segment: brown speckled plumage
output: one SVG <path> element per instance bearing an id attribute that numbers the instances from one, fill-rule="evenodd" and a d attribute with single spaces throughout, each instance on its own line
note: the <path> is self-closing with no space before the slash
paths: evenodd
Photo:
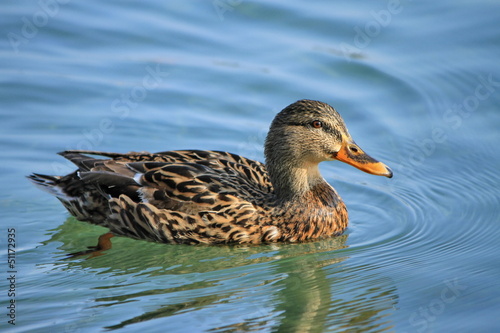
<path id="1" fill-rule="evenodd" d="M 155 153 L 135 152 L 124 154 L 87 151 L 65 151 L 60 154 L 73 162 L 79 169 L 66 176 L 51 176 L 32 174 L 29 178 L 36 184 L 57 197 L 76 219 L 108 227 L 113 234 L 158 242 L 191 244 L 248 243 L 277 242 L 281 241 L 298 242 L 341 234 L 347 226 L 348 218 L 346 207 L 336 192 L 321 176 L 317 165 L 323 161 L 339 159 L 370 173 L 392 177 L 390 169 L 365 154 L 352 140 L 339 114 L 327 104 L 315 101 L 302 100 L 288 106 L 276 116 L 271 126 L 265 145 L 266 165 L 227 152 L 191 150 Z M 97 155 L 105 158 L 95 158 L 88 155 Z"/>

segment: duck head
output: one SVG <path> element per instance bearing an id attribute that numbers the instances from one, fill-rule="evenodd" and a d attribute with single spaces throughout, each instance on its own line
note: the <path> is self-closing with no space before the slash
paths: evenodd
<path id="1" fill-rule="evenodd" d="M 392 172 L 389 167 L 366 154 L 354 141 L 348 132 L 343 120 L 334 108 L 323 102 L 308 100 L 300 100 L 290 105 L 277 114 L 271 125 L 265 144 L 266 163 L 272 182 L 286 183 L 286 177 L 299 177 L 300 172 L 295 172 L 295 176 L 290 174 L 290 170 L 303 170 L 308 180 L 309 186 L 313 186 L 315 182 L 322 180 L 317 167 L 320 162 L 338 160 L 351 165 L 365 172 L 376 175 L 392 177 Z"/>

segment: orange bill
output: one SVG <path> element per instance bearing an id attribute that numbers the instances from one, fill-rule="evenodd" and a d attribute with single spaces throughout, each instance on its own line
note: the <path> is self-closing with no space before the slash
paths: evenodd
<path id="1" fill-rule="evenodd" d="M 334 157 L 338 160 L 353 166 L 365 172 L 375 175 L 385 176 L 391 178 L 393 174 L 390 168 L 381 162 L 378 161 L 368 155 L 364 152 L 354 143 L 344 143 L 338 153 Z"/>

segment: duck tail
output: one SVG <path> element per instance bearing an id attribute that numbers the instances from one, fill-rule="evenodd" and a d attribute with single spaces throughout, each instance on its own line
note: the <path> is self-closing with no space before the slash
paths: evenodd
<path id="1" fill-rule="evenodd" d="M 34 173 L 26 177 L 35 185 L 35 186 L 44 191 L 61 199 L 66 200 L 71 200 L 72 198 L 65 192 L 60 184 L 61 176 L 53 176 Z"/>

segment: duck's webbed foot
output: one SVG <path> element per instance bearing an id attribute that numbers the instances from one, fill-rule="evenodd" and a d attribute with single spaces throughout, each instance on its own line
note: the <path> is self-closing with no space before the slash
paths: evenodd
<path id="1" fill-rule="evenodd" d="M 115 235 L 110 232 L 109 232 L 100 236 L 98 240 L 98 244 L 95 246 L 91 246 L 86 250 L 72 253 L 68 254 L 68 258 L 73 258 L 84 255 L 90 255 L 88 259 L 91 258 L 103 255 L 105 254 L 103 252 L 112 248 L 112 244 L 111 239 Z"/>

